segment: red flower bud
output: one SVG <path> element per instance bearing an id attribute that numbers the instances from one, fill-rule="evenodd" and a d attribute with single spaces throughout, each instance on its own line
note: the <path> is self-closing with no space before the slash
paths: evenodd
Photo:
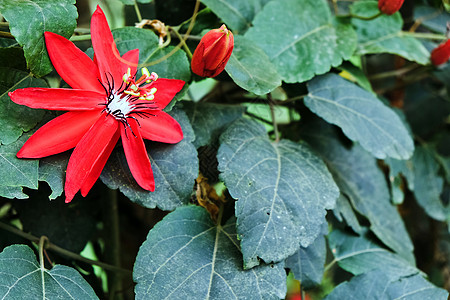
<path id="1" fill-rule="evenodd" d="M 401 7 L 403 4 L 404 0 L 379 0 L 378 3 L 378 7 L 381 12 L 387 15 L 391 15 L 398 11 Z"/>
<path id="2" fill-rule="evenodd" d="M 231 55 L 234 45 L 234 38 L 232 32 L 227 29 L 225 25 L 223 25 L 218 29 L 211 30 L 203 36 L 193 55 L 191 65 L 192 71 L 196 74 L 205 77 L 214 77 L 223 71 Z"/>
<path id="3" fill-rule="evenodd" d="M 450 58 L 450 39 L 446 40 L 448 41 L 442 43 L 432 50 L 431 55 L 431 61 L 433 65 L 437 66 L 446 63 Z"/>

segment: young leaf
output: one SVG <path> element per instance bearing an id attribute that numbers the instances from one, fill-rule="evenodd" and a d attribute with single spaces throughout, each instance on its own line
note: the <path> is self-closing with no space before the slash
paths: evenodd
<path id="1" fill-rule="evenodd" d="M 183 108 L 186 113 L 187 114 L 195 134 L 195 139 L 193 143 L 197 148 L 204 146 L 214 141 L 222 133 L 225 126 L 242 116 L 246 108 L 241 106 L 203 103 L 197 103 L 185 101 L 183 104 Z"/>
<path id="2" fill-rule="evenodd" d="M 35 87 L 48 87 L 44 80 L 34 78 L 28 73 L 8 68 L 0 68 L 0 140 L 2 144 L 9 144 L 17 140 L 21 136 L 24 131 L 28 131 L 34 127 L 44 116 L 44 111 L 29 108 L 24 106 L 13 103 L 7 93 L 20 88 Z"/>
<path id="3" fill-rule="evenodd" d="M 230 29 L 239 33 L 239 34 L 243 34 L 247 29 L 251 27 L 251 23 L 255 16 L 269 0 L 249 0 L 245 1 L 239 0 L 202 0 L 202 2 L 226 23 Z"/>
<path id="4" fill-rule="evenodd" d="M 383 15 L 373 20 L 361 20 L 356 18 L 352 18 L 352 23 L 356 29 L 358 40 L 357 52 L 360 54 L 383 53 L 389 53 L 401 56 L 409 60 L 414 61 L 420 64 L 427 64 L 429 61 L 429 53 L 422 44 L 416 39 L 407 35 L 401 31 L 403 26 L 403 21 L 399 12 L 392 15 Z M 368 17 L 376 15 L 379 11 L 378 6 L 376 1 L 358 1 L 353 4 L 351 8 L 351 14 Z"/>
<path id="5" fill-rule="evenodd" d="M 305 105 L 312 111 L 330 123 L 335 124 L 341 127 L 346 136 L 354 141 L 358 141 L 362 147 L 371 152 L 375 157 L 380 158 L 390 157 L 400 159 L 408 159 L 412 155 L 414 148 L 413 141 L 409 133 L 396 113 L 386 106 L 372 94 L 335 74 L 328 74 L 316 78 L 309 82 L 308 87 L 309 93 L 305 100 Z"/>
<path id="6" fill-rule="evenodd" d="M 353 53 L 356 46 L 356 35 L 351 26 L 343 25 L 334 26 L 329 7 L 325 0 L 306 0 L 302 1 L 292 0 L 282 0 L 278 1 L 271 1 L 265 5 L 261 12 L 257 14 L 253 22 L 253 26 L 246 32 L 245 37 L 252 41 L 260 48 L 264 50 L 277 69 L 283 80 L 290 83 L 301 82 L 311 79 L 314 75 L 326 73 L 331 67 L 340 65 L 343 59 L 348 59 Z"/>
<path id="7" fill-rule="evenodd" d="M 37 261 L 34 253 L 28 246 L 22 245 L 13 245 L 4 249 L 0 256 L 0 295 L 1 299 L 98 299 L 93 290 L 75 269 L 61 265 L 56 265 L 50 270 L 45 269 L 40 266 Z"/>
<path id="8" fill-rule="evenodd" d="M 178 208 L 168 215 L 149 232 L 147 239 L 142 245 L 137 256 L 134 268 L 133 277 L 137 284 L 135 288 L 136 299 L 178 299 L 182 298 L 203 299 L 282 299 L 286 293 L 286 274 L 282 264 L 263 265 L 249 270 L 243 270 L 240 250 L 235 229 L 235 217 L 228 220 L 225 225 L 217 225 L 213 223 L 207 211 L 200 207 L 189 206 Z"/>
<path id="9" fill-rule="evenodd" d="M 310 151 L 308 147 L 285 140 L 275 143 L 271 143 L 263 126 L 254 121 L 240 119 L 231 124 L 229 128 L 220 136 L 220 146 L 218 154 L 220 177 L 225 183 L 232 197 L 238 200 L 236 204 L 237 228 L 241 242 L 245 268 L 250 268 L 259 264 L 258 257 L 266 262 L 281 261 L 294 254 L 300 246 L 307 247 L 316 239 L 325 220 L 326 209 L 332 209 L 338 196 L 338 189 L 323 162 Z"/>
<path id="10" fill-rule="evenodd" d="M 78 14 L 75 5 L 75 0 L 60 0 L 55 6 L 55 1 L 51 0 L 42 0 L 38 1 L 26 0 L 19 1 L 15 0 L 2 0 L 0 3 L 0 11 L 5 18 L 10 24 L 10 30 L 12 34 L 23 48 L 28 66 L 33 74 L 39 77 L 47 74 L 52 71 L 52 66 L 47 53 L 44 40 L 44 31 L 50 31 L 68 38 L 71 36 L 76 26 L 76 21 Z"/>
<path id="11" fill-rule="evenodd" d="M 303 129 L 305 139 L 322 157 L 327 164 L 333 176 L 341 191 L 350 201 L 355 210 L 368 219 L 371 224 L 370 228 L 380 240 L 407 260 L 414 262 L 414 257 L 412 253 L 413 246 L 408 233 L 402 220 L 395 206 L 392 205 L 386 181 L 383 172 L 378 168 L 376 160 L 368 153 L 358 145 L 354 145 L 350 148 L 345 147 L 339 140 L 337 133 L 332 126 L 322 121 L 318 120 L 313 122 Z"/>
<path id="12" fill-rule="evenodd" d="M 248 91 L 258 95 L 261 95 L 269 93 L 277 87 L 281 85 L 281 79 L 274 66 L 270 61 L 266 54 L 258 47 L 253 43 L 241 36 L 235 36 L 235 45 L 230 59 L 225 68 L 226 71 L 236 84 Z"/>
<path id="13" fill-rule="evenodd" d="M 170 112 L 170 115 L 179 122 L 183 130 L 184 138 L 181 142 L 173 145 L 153 142 L 147 144 L 147 148 L 153 170 L 156 187 L 154 192 L 149 192 L 141 188 L 134 180 L 128 167 L 124 153 L 122 149 L 115 150 L 106 165 L 100 178 L 107 186 L 113 189 L 119 188 L 121 192 L 131 200 L 145 207 L 152 208 L 158 207 L 163 210 L 172 210 L 179 206 L 187 203 L 191 195 L 193 186 L 198 175 L 198 159 L 196 149 L 192 143 L 194 139 L 194 134 L 187 117 L 185 113 L 179 109 L 175 109 Z"/>

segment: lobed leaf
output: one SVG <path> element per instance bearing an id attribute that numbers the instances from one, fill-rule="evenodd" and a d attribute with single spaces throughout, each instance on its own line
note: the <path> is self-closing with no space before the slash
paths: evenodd
<path id="1" fill-rule="evenodd" d="M 55 4 L 54 0 L 2 0 L 0 3 L 0 12 L 10 24 L 10 30 L 12 34 L 23 48 L 28 67 L 34 75 L 40 77 L 45 75 L 53 70 L 45 45 L 44 36 L 44 31 L 50 31 L 68 38 L 72 35 L 76 26 L 76 20 L 78 16 L 77 10 L 75 6 L 75 0 L 62 0 Z"/>
<path id="2" fill-rule="evenodd" d="M 236 205 L 237 228 L 244 258 L 244 265 L 247 269 L 259 264 L 259 257 L 266 262 L 276 262 L 281 261 L 294 254 L 300 246 L 307 247 L 316 239 L 325 220 L 326 209 L 332 209 L 338 196 L 338 189 L 322 161 L 310 151 L 308 147 L 285 140 L 273 144 L 269 139 L 263 126 L 253 121 L 241 119 L 231 124 L 220 138 L 220 145 L 218 156 L 220 176 L 227 187 L 231 196 L 237 200 Z"/>
<path id="3" fill-rule="evenodd" d="M 207 211 L 200 207 L 189 206 L 178 208 L 168 215 L 149 232 L 147 239 L 142 245 L 137 256 L 134 268 L 133 277 L 137 284 L 135 288 L 136 299 L 252 299 L 282 299 L 286 293 L 286 274 L 282 264 L 263 265 L 249 270 L 243 270 L 239 245 L 235 228 L 235 217 L 231 218 L 223 226 L 214 224 Z"/>

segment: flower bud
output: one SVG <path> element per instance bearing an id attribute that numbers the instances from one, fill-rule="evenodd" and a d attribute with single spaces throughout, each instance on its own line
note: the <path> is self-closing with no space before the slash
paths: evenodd
<path id="1" fill-rule="evenodd" d="M 391 15 L 398 11 L 401 7 L 403 4 L 404 0 L 379 0 L 378 3 L 378 7 L 381 12 L 387 15 Z"/>
<path id="2" fill-rule="evenodd" d="M 448 39 L 448 40 L 442 43 L 432 50 L 431 55 L 431 61 L 433 65 L 437 66 L 446 63 L 450 58 L 450 39 Z"/>
<path id="3" fill-rule="evenodd" d="M 205 77 L 214 77 L 223 71 L 231 55 L 234 45 L 234 38 L 232 32 L 227 29 L 225 25 L 223 25 L 218 29 L 211 30 L 203 36 L 193 55 L 191 65 L 192 71 L 196 74 Z"/>

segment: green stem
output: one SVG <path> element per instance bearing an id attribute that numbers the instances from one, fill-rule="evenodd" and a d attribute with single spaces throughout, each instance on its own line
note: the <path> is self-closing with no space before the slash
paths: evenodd
<path id="1" fill-rule="evenodd" d="M 87 35 L 75 35 L 70 38 L 70 41 L 74 42 L 79 41 L 84 41 L 91 40 L 91 35 L 89 34 L 85 34 Z"/>
<path id="2" fill-rule="evenodd" d="M 342 15 L 338 15 L 335 17 L 344 18 L 349 18 L 347 17 L 368 21 L 375 19 L 382 15 L 382 12 L 380 12 L 372 16 L 367 17 L 363 16 L 356 15 L 352 14 Z"/>
<path id="3" fill-rule="evenodd" d="M 80 261 L 90 264 L 99 266 L 105 270 L 109 271 L 125 273 L 131 275 L 132 273 L 131 271 L 113 266 L 102 262 L 91 260 L 73 252 L 69 251 L 47 241 L 45 245 L 47 249 L 58 253 L 69 258 Z M 40 243 L 40 238 L 25 232 L 17 228 L 7 224 L 0 222 L 0 228 L 7 231 L 31 241 L 36 243 Z"/>
<path id="4" fill-rule="evenodd" d="M 405 36 L 410 36 L 421 39 L 431 39 L 446 40 L 447 38 L 445 35 L 439 34 L 416 32 L 411 32 L 403 31 L 405 32 L 400 33 Z"/>
<path id="5" fill-rule="evenodd" d="M 188 56 L 191 61 L 192 58 L 192 54 L 185 41 L 187 40 L 183 38 L 176 29 L 172 28 L 170 28 L 172 32 L 174 32 L 177 37 L 182 43 L 182 45 Z"/>
<path id="6" fill-rule="evenodd" d="M 134 6 L 137 17 L 139 22 L 143 21 L 142 20 L 142 17 L 139 9 L 138 4 L 136 0 L 134 0 Z"/>
<path id="7" fill-rule="evenodd" d="M 275 116 L 275 110 L 273 100 L 270 94 L 267 95 L 268 98 L 270 109 L 272 121 L 274 129 L 275 137 L 275 142 L 278 143 L 280 139 L 278 128 Z"/>
<path id="8" fill-rule="evenodd" d="M 41 236 L 39 240 L 39 259 L 41 270 L 44 270 L 45 268 L 44 261 L 44 257 L 43 250 L 44 252 L 45 243 L 48 242 L 48 238 L 45 236 Z"/>

